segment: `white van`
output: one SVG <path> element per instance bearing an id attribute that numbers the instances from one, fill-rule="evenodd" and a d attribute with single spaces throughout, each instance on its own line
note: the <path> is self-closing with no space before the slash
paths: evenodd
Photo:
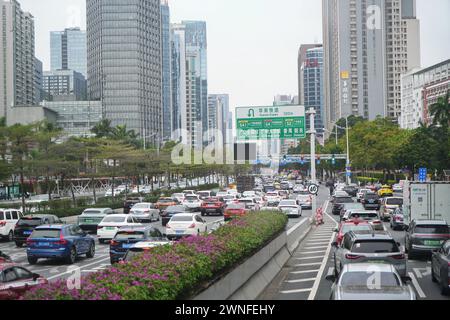
<path id="1" fill-rule="evenodd" d="M 23 213 L 16 209 L 1 209 L 0 207 L 0 236 L 1 238 L 5 238 L 9 241 L 13 241 L 14 228 L 19 219 L 23 217 Z"/>

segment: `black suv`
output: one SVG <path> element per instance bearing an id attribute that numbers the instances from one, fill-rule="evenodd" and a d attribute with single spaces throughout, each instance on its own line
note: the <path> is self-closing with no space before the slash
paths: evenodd
<path id="1" fill-rule="evenodd" d="M 64 224 L 57 216 L 51 215 L 30 215 L 22 218 L 18 221 L 15 227 L 14 232 L 14 240 L 17 247 L 21 247 L 25 244 L 28 237 L 29 237 L 36 227 L 43 225 L 54 224 Z"/>
<path id="2" fill-rule="evenodd" d="M 348 194 L 353 197 L 356 197 L 357 196 L 358 188 L 356 186 L 350 185 L 349 186 L 345 186 L 343 189 L 343 191 L 344 191 Z"/>
<path id="3" fill-rule="evenodd" d="M 407 228 L 405 243 L 406 250 L 409 255 L 409 259 L 413 259 L 418 255 L 430 255 L 435 250 L 439 249 L 450 237 L 450 230 L 448 224 L 442 220 L 413 220 Z"/>
<path id="4" fill-rule="evenodd" d="M 366 192 L 368 193 L 365 193 L 364 197 L 361 201 L 361 202 L 366 210 L 379 210 L 380 208 L 380 200 L 379 196 L 375 193 L 371 192 Z"/>
<path id="5" fill-rule="evenodd" d="M 354 202 L 351 196 L 336 196 L 338 197 L 334 197 L 333 201 L 332 212 L 333 215 L 339 215 L 344 203 L 352 203 Z"/>

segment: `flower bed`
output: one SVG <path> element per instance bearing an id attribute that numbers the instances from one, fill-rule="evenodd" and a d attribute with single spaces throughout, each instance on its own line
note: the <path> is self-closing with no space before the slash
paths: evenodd
<path id="1" fill-rule="evenodd" d="M 23 299 L 38 300 L 169 300 L 189 298 L 200 290 L 207 283 L 243 261 L 265 245 L 284 230 L 287 223 L 287 217 L 283 214 L 272 212 L 258 212 L 235 220 L 208 235 L 184 238 L 172 246 L 168 245 L 155 248 L 150 252 L 146 252 L 124 265 L 118 265 L 97 273 L 89 275 L 81 280 L 81 289 L 69 290 L 65 281 L 59 281 L 34 288 L 25 295 Z"/>

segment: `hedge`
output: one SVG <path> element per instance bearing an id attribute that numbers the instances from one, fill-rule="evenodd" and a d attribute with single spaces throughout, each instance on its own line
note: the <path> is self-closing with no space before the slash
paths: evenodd
<path id="1" fill-rule="evenodd" d="M 179 300 L 192 298 L 216 278 L 225 274 L 251 256 L 284 231 L 287 223 L 287 218 L 283 213 L 269 212 L 260 212 L 249 214 L 241 218 L 234 220 L 210 234 L 185 238 L 173 244 L 154 248 L 149 252 L 144 252 L 131 261 L 124 264 L 120 264 L 82 278 L 80 289 L 68 289 L 66 280 L 59 280 L 55 282 L 38 286 L 27 292 L 22 299 L 29 300 Z"/>

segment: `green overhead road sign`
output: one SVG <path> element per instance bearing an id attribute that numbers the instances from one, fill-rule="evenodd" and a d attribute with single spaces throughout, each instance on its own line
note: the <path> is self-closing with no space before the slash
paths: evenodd
<path id="1" fill-rule="evenodd" d="M 237 132 L 237 137 L 238 141 L 253 140 L 290 139 L 302 139 L 306 138 L 306 132 L 305 109 L 303 106 L 264 106 L 262 107 L 242 107 L 236 108 Z"/>

